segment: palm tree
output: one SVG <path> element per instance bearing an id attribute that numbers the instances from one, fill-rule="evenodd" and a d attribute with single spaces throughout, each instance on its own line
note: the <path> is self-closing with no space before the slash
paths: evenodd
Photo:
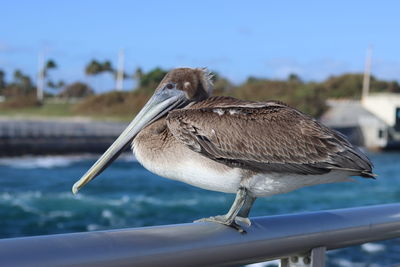
<path id="1" fill-rule="evenodd" d="M 44 79 L 47 80 L 47 84 L 46 82 L 47 87 L 57 90 L 64 86 L 64 82 L 61 80 L 60 79 L 57 83 L 50 79 L 49 76 L 49 70 L 55 69 L 59 67 L 57 66 L 56 62 L 52 59 L 48 59 L 42 70 Z"/>
<path id="2" fill-rule="evenodd" d="M 85 74 L 89 76 L 93 75 L 97 75 L 103 72 L 103 68 L 102 64 L 95 60 L 93 60 L 86 66 L 85 70 Z"/>
<path id="3" fill-rule="evenodd" d="M 137 89 L 140 85 L 140 82 L 143 77 L 144 74 L 142 68 L 138 67 L 137 67 L 134 73 L 133 73 L 131 78 L 136 81 L 136 87 Z"/>
<path id="4" fill-rule="evenodd" d="M 18 70 L 15 70 L 13 77 L 14 79 L 13 84 L 16 85 L 12 88 L 14 88 L 14 93 L 15 95 L 24 94 L 29 94 L 34 88 L 31 79 L 28 75 L 23 74 L 21 70 L 17 69 Z"/>
<path id="5" fill-rule="evenodd" d="M 0 70 L 0 91 L 6 87 L 5 76 L 5 72 L 2 70 Z"/>
<path id="6" fill-rule="evenodd" d="M 57 65 L 54 60 L 50 59 L 46 62 L 45 69 L 46 70 L 48 70 L 57 68 Z"/>
<path id="7" fill-rule="evenodd" d="M 107 72 L 111 73 L 111 74 L 115 75 L 115 71 L 113 67 L 112 66 L 111 62 L 107 60 L 102 63 L 94 59 L 85 67 L 85 75 L 90 76 L 96 76 L 102 73 Z"/>

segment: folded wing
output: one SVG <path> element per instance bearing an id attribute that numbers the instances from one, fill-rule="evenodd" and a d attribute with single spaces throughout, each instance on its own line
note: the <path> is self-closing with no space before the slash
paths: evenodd
<path id="1" fill-rule="evenodd" d="M 321 174 L 336 169 L 348 170 L 356 175 L 373 178 L 371 162 L 363 153 L 353 146 L 339 133 L 324 126 L 317 121 L 295 109 L 277 101 L 259 102 L 245 101 L 227 97 L 213 97 L 195 104 L 188 108 L 171 111 L 167 117 L 168 126 L 174 137 L 194 151 L 214 160 L 229 166 L 245 168 L 250 170 L 266 172 L 284 172 L 302 174 Z"/>

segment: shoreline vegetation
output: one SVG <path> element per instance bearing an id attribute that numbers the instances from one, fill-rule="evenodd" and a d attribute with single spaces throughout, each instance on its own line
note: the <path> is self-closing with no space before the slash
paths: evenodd
<path id="1" fill-rule="evenodd" d="M 3 100 L 0 104 L 0 117 L 15 118 L 28 118 L 41 117 L 58 118 L 82 117 L 99 120 L 130 121 L 150 97 L 161 80 L 168 71 L 160 68 L 155 68 L 146 73 L 139 68 L 131 75 L 124 74 L 124 79 L 134 79 L 136 86 L 128 91 L 110 91 L 106 93 L 98 94 L 87 84 L 80 82 L 66 84 L 62 81 L 53 82 L 47 73 L 58 67 L 53 60 L 49 60 L 45 66 L 44 71 L 47 83 L 44 101 L 40 104 L 36 99 L 36 88 L 30 77 L 17 70 L 13 73 L 13 78 L 7 81 L 5 72 L 0 69 L 0 96 Z M 332 76 L 320 82 L 304 81 L 297 74 L 291 74 L 285 79 L 275 79 L 251 77 L 241 84 L 235 85 L 226 78 L 213 71 L 214 95 L 224 95 L 249 100 L 263 101 L 272 99 L 282 101 L 314 117 L 320 117 L 327 109 L 326 99 L 360 99 L 363 77 L 361 73 L 348 73 L 336 76 Z M 383 92 L 400 93 L 400 87 L 399 82 L 380 80 L 371 75 L 370 92 Z M 94 76 L 103 72 L 109 72 L 115 75 L 115 71 L 107 60 L 103 63 L 93 60 L 85 67 L 85 74 Z"/>

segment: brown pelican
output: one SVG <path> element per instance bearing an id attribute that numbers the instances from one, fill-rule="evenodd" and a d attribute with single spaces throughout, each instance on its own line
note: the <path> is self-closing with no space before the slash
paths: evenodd
<path id="1" fill-rule="evenodd" d="M 277 101 L 258 102 L 241 100 L 229 97 L 211 96 L 212 85 L 209 72 L 204 69 L 178 68 L 168 73 L 157 88 L 154 94 L 135 118 L 110 147 L 72 188 L 74 193 L 98 175 L 130 144 L 139 162 L 147 169 L 161 176 L 180 181 L 205 189 L 236 194 L 234 202 L 226 215 L 221 215 L 199 220 L 218 222 L 233 227 L 242 232 L 241 222 L 250 226 L 249 212 L 256 198 L 289 192 L 305 186 L 346 181 L 351 176 L 374 177 L 370 160 L 359 150 L 350 144 L 343 135 L 326 127 L 314 119 L 297 110 Z"/>

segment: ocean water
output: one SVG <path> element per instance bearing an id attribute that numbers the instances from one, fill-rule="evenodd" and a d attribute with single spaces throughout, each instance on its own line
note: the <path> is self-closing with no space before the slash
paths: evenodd
<path id="1" fill-rule="evenodd" d="M 0 159 L 0 238 L 4 238 L 63 233 L 170 224 L 190 222 L 196 219 L 227 212 L 234 198 L 233 195 L 203 190 L 181 183 L 159 177 L 147 171 L 129 155 L 123 155 L 100 176 L 90 183 L 75 197 L 71 192 L 71 186 L 96 160 L 98 156 L 85 155 L 81 156 L 59 156 L 8 158 Z M 379 175 L 377 180 L 356 178 L 354 182 L 307 187 L 287 194 L 258 199 L 253 207 L 251 216 L 259 216 L 350 207 L 368 205 L 400 202 L 400 153 L 369 154 L 375 166 L 375 172 Z M 369 243 L 363 245 L 328 252 L 328 266 L 392 266 L 400 263 L 400 239 Z M 277 266 L 277 261 L 267 263 L 260 263 L 253 266 Z"/>

